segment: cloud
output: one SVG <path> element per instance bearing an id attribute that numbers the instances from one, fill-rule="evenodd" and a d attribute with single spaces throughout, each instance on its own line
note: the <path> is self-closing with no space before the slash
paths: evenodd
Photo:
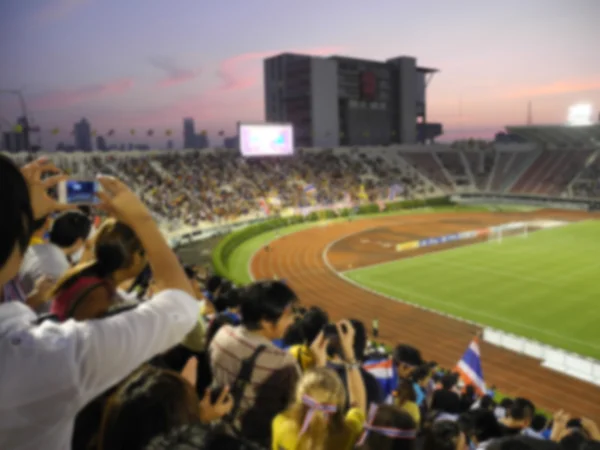
<path id="1" fill-rule="evenodd" d="M 202 70 L 192 70 L 180 67 L 175 61 L 168 57 L 160 56 L 155 56 L 150 58 L 150 64 L 154 67 L 164 72 L 165 74 L 164 78 L 158 81 L 157 86 L 164 88 L 182 84 L 197 78 L 200 74 Z"/>
<path id="2" fill-rule="evenodd" d="M 546 84 L 538 85 L 534 85 L 526 87 L 517 87 L 512 89 L 508 89 L 503 98 L 511 99 L 554 96 L 558 95 L 591 91 L 600 90 L 600 77 L 592 79 L 579 79 L 558 81 Z"/>
<path id="3" fill-rule="evenodd" d="M 220 62 L 218 68 L 217 72 L 220 82 L 214 93 L 234 92 L 247 89 L 257 85 L 262 78 L 260 72 L 263 66 L 255 64 L 264 59 L 281 53 L 281 51 L 262 51 L 245 53 L 228 58 Z M 325 56 L 337 53 L 344 49 L 338 46 L 323 46 L 325 47 L 306 48 L 287 51 L 289 53 L 293 53 L 308 54 L 318 56 Z"/>
<path id="4" fill-rule="evenodd" d="M 35 16 L 38 21 L 43 22 L 50 22 L 63 19 L 68 16 L 81 7 L 91 3 L 91 0 L 49 0 L 46 5 L 37 11 Z"/>
<path id="5" fill-rule="evenodd" d="M 34 109 L 58 109 L 75 105 L 84 102 L 111 95 L 124 93 L 133 88 L 134 84 L 133 80 L 128 78 L 124 78 L 101 84 L 88 85 L 72 89 L 57 90 L 45 93 L 33 98 L 31 104 Z"/>

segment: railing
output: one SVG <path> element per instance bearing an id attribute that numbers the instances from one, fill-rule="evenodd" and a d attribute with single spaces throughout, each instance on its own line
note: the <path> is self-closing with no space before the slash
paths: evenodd
<path id="1" fill-rule="evenodd" d="M 492 328 L 484 328 L 483 340 L 491 344 L 521 354 L 528 356 L 541 361 L 542 366 L 581 380 L 600 386 L 600 361 L 563 350 L 526 338 Z"/>
<path id="2" fill-rule="evenodd" d="M 525 194 L 465 193 L 452 195 L 451 200 L 456 203 L 463 204 L 504 204 L 530 206 L 539 206 L 549 208 L 590 211 L 595 207 L 598 201 L 589 199 L 579 198 L 550 197 L 541 195 Z"/>

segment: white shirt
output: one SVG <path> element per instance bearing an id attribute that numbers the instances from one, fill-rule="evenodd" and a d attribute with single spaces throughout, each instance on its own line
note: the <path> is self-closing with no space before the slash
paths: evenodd
<path id="1" fill-rule="evenodd" d="M 200 306 L 194 298 L 179 290 L 166 290 L 133 310 L 105 319 L 78 322 L 70 320 L 61 324 L 46 322 L 39 326 L 30 325 L 36 317 L 30 308 L 19 302 L 0 304 L 0 449 L 21 450 L 61 450 L 70 448 L 75 416 L 83 406 L 128 375 L 145 361 L 179 343 L 196 324 Z"/>
<path id="2" fill-rule="evenodd" d="M 33 291 L 36 281 L 44 275 L 57 281 L 70 267 L 69 261 L 63 251 L 57 245 L 50 243 L 44 243 L 30 246 L 25 253 L 23 262 L 20 269 L 19 274 L 21 285 L 26 295 L 28 295 Z M 36 312 L 40 313 L 49 311 L 50 301 L 39 308 Z"/>

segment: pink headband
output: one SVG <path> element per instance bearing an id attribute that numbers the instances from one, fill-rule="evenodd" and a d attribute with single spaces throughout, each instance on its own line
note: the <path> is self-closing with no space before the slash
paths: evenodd
<path id="1" fill-rule="evenodd" d="M 389 427 L 384 427 L 372 426 L 375 419 L 378 407 L 375 403 L 370 406 L 368 420 L 364 427 L 364 431 L 357 445 L 362 445 L 366 440 L 370 432 L 373 432 L 387 437 L 391 439 L 415 439 L 417 434 L 415 429 L 406 430 Z"/>
<path id="2" fill-rule="evenodd" d="M 315 413 L 315 412 L 319 411 L 323 413 L 327 416 L 329 416 L 337 412 L 337 406 L 330 404 L 321 404 L 311 397 L 305 394 L 302 397 L 302 403 L 309 408 L 308 409 L 300 432 L 300 436 L 305 433 L 309 426 Z"/>

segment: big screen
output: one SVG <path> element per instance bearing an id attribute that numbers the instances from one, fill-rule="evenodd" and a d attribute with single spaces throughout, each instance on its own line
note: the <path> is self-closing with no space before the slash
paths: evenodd
<path id="1" fill-rule="evenodd" d="M 246 157 L 279 156 L 288 156 L 293 155 L 293 128 L 291 124 L 240 124 L 239 131 L 241 154 Z"/>

